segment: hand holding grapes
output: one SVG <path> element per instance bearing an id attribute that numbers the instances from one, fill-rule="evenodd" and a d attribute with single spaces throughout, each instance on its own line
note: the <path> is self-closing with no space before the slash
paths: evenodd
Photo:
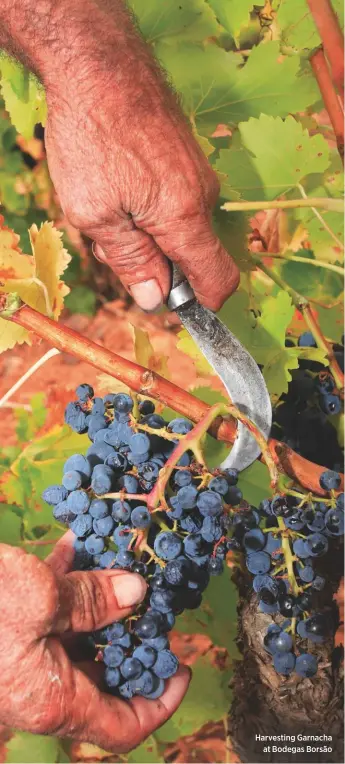
<path id="1" fill-rule="evenodd" d="M 73 559 L 73 534 L 69 531 L 57 544 L 54 551 L 45 563 L 19 549 L 0 544 L 0 582 L 2 595 L 1 610 L 6 629 L 0 633 L 0 723 L 39 734 L 50 734 L 92 742 L 107 750 L 125 752 L 135 747 L 152 732 L 169 718 L 181 702 L 189 683 L 189 671 L 181 666 L 177 673 L 168 683 L 164 695 L 155 701 L 137 697 L 131 701 L 125 702 L 102 692 L 104 666 L 89 660 L 73 663 L 68 656 L 69 648 L 82 632 L 89 632 L 128 615 L 145 596 L 146 583 L 139 575 L 120 570 L 84 572 L 70 572 Z"/>

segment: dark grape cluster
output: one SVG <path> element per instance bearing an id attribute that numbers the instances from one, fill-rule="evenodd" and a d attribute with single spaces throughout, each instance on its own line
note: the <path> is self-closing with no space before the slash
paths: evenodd
<path id="1" fill-rule="evenodd" d="M 315 361 L 307 359 L 300 359 L 298 369 L 291 372 L 292 379 L 289 385 L 288 392 L 281 397 L 273 413 L 273 425 L 272 436 L 284 442 L 303 456 L 313 462 L 337 470 L 342 469 L 343 459 L 342 452 L 338 442 L 336 429 L 332 424 L 334 416 L 340 414 L 343 409 L 343 401 L 336 387 L 334 379 L 330 371 L 321 364 Z M 304 332 L 298 339 L 298 347 L 316 347 L 316 343 L 311 332 Z M 333 351 L 340 368 L 344 371 L 344 342 L 333 346 Z M 286 346 L 294 346 L 294 341 L 287 339 Z"/>
<path id="2" fill-rule="evenodd" d="M 120 568 L 139 573 L 148 583 L 147 596 L 134 615 L 91 635 L 93 646 L 105 663 L 105 677 L 109 690 L 125 698 L 138 694 L 148 698 L 158 698 L 164 690 L 165 681 L 177 671 L 178 659 L 169 649 L 168 632 L 173 628 L 176 616 L 186 609 L 198 609 L 211 575 L 221 575 L 227 552 L 244 553 L 248 570 L 253 576 L 253 584 L 261 610 L 284 621 L 272 624 L 265 638 L 265 647 L 272 654 L 276 670 L 286 675 L 294 669 L 302 676 L 311 676 L 318 665 L 314 657 L 301 648 L 297 657 L 292 650 L 296 640 L 293 632 L 297 623 L 297 640 L 310 639 L 316 643 L 332 628 L 324 614 L 310 615 L 312 591 L 322 589 L 324 581 L 314 568 L 314 560 L 326 552 L 330 540 L 343 532 L 344 506 L 337 472 L 324 472 L 320 483 L 330 496 L 323 501 L 310 502 L 306 496 L 278 495 L 262 502 L 258 509 L 243 500 L 236 470 L 210 471 L 196 462 L 188 446 L 173 467 L 168 482 L 162 481 L 177 443 L 191 431 L 193 425 L 182 417 L 166 422 L 148 399 L 135 403 L 129 395 L 122 393 L 96 397 L 91 387 L 84 383 L 76 390 L 78 399 L 67 405 L 65 421 L 78 433 L 88 433 L 91 444 L 84 455 L 76 453 L 65 462 L 61 485 L 49 486 L 42 496 L 52 506 L 55 519 L 70 527 L 75 534 L 75 566 L 79 569 L 94 570 Z M 163 488 L 159 506 L 150 502 L 158 481 Z"/>
<path id="3" fill-rule="evenodd" d="M 319 558 L 326 554 L 332 540 L 344 535 L 344 493 L 337 493 L 341 482 L 340 475 L 333 471 L 325 471 L 320 478 L 320 486 L 330 494 L 323 501 L 316 498 L 312 501 L 302 495 L 278 495 L 261 503 L 258 510 L 253 511 L 248 519 L 240 523 L 241 544 L 246 557 L 246 566 L 253 577 L 253 588 L 257 595 L 260 609 L 263 613 L 269 614 L 279 622 L 269 625 L 264 641 L 265 648 L 273 657 L 274 666 L 278 673 L 289 675 L 294 669 L 301 677 L 311 677 L 317 672 L 317 660 L 315 656 L 307 652 L 305 639 L 315 643 L 321 643 L 334 632 L 334 624 L 328 613 L 311 613 L 313 606 L 313 593 L 322 590 L 325 584 L 325 578 L 318 573 L 315 564 Z"/>
<path id="4" fill-rule="evenodd" d="M 163 693 L 165 681 L 177 671 L 178 660 L 170 650 L 167 635 L 174 625 L 176 615 L 187 609 L 198 609 L 211 575 L 218 575 L 222 572 L 224 559 L 233 542 L 226 538 L 229 522 L 229 505 L 238 503 L 243 494 L 236 487 L 237 471 L 230 471 L 221 475 L 204 474 L 192 460 L 190 452 L 184 453 L 173 470 L 165 496 L 166 505 L 153 512 L 148 507 L 147 498 L 180 437 L 186 435 L 192 428 L 191 423 L 180 417 L 167 423 L 158 413 L 150 400 L 142 400 L 134 417 L 132 398 L 126 394 L 107 395 L 103 398 L 94 397 L 94 390 L 85 383 L 77 388 L 78 400 L 68 404 L 65 415 L 66 422 L 78 433 L 88 433 L 91 443 L 85 455 L 76 454 L 67 459 L 63 471 L 62 484 L 51 486 L 44 491 L 43 498 L 52 506 L 55 519 L 71 528 L 77 537 L 75 563 L 77 568 L 90 569 L 122 568 L 141 574 L 149 583 L 146 601 L 126 623 L 115 623 L 92 636 L 95 647 L 101 652 L 106 669 L 105 677 L 108 688 L 126 698 L 139 694 L 147 698 L 157 698 Z"/>

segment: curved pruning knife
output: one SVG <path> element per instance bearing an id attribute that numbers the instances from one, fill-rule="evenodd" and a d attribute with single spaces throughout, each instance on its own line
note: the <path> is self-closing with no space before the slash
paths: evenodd
<path id="1" fill-rule="evenodd" d="M 266 439 L 269 435 L 272 422 L 272 410 L 269 394 L 264 379 L 256 362 L 238 340 L 216 315 L 206 308 L 199 304 L 190 285 L 178 267 L 174 265 L 173 270 L 172 286 L 167 304 L 169 309 L 176 311 L 182 323 L 198 346 L 200 350 L 218 375 L 226 389 L 232 402 L 254 422 Z M 242 423 L 238 422 L 237 437 L 229 454 L 219 467 L 224 468 L 235 468 L 240 471 L 249 466 L 260 455 L 260 449 L 251 433 Z"/>

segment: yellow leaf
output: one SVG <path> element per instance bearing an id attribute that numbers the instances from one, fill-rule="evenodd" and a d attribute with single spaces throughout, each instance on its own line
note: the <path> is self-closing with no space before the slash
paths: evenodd
<path id="1" fill-rule="evenodd" d="M 159 374 L 169 380 L 169 372 L 167 364 L 167 358 L 163 356 L 159 356 L 155 354 L 155 351 L 151 343 L 147 332 L 133 325 L 135 356 L 137 363 Z"/>
<path id="2" fill-rule="evenodd" d="M 177 345 L 178 349 L 193 359 L 197 370 L 201 374 L 214 374 L 214 371 L 203 355 L 194 341 L 186 330 L 182 329 L 178 334 L 178 340 Z"/>
<path id="3" fill-rule="evenodd" d="M 20 326 L 4 319 L 0 317 L 0 354 L 6 350 L 11 349 L 17 344 L 22 344 L 25 342 L 30 345 L 31 343 L 29 332 Z"/>
<path id="4" fill-rule="evenodd" d="M 0 215 L 0 294 L 16 295 L 26 304 L 41 313 L 52 317 L 56 320 L 60 315 L 63 305 L 63 297 L 71 291 L 60 278 L 71 258 L 63 247 L 61 239 L 62 234 L 54 228 L 53 223 L 43 223 L 39 231 L 36 225 L 32 226 L 29 232 L 34 256 L 23 254 L 18 246 L 19 239 L 14 232 L 3 225 L 3 219 Z M 29 342 L 29 333 L 12 323 L 7 323 L 6 319 L 1 319 L 0 352 L 13 347 L 17 343 Z"/>
<path id="5" fill-rule="evenodd" d="M 45 285 L 53 316 L 56 321 L 59 316 L 63 307 L 63 298 L 68 294 L 70 290 L 59 277 L 62 275 L 70 261 L 71 257 L 63 247 L 62 240 L 62 233 L 55 228 L 51 222 L 46 222 L 41 225 L 40 231 L 35 224 L 29 230 L 31 244 L 34 256 L 35 272 L 35 277 Z M 36 307 L 39 312 L 46 313 L 45 302 L 43 293 L 40 294 L 40 307 Z"/>

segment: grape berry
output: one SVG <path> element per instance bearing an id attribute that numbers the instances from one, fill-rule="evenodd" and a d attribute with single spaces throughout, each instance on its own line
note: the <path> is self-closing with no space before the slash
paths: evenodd
<path id="1" fill-rule="evenodd" d="M 137 416 L 133 415 L 134 402 L 129 395 L 120 393 L 97 398 L 89 385 L 83 384 L 77 388 L 78 400 L 67 404 L 65 421 L 78 433 L 88 432 L 91 444 L 85 455 L 75 454 L 66 461 L 61 485 L 49 486 L 42 496 L 52 507 L 55 519 L 70 527 L 77 537 L 75 544 L 75 569 L 94 570 L 124 568 L 143 575 L 149 585 L 145 600 L 124 623 L 114 623 L 90 636 L 94 649 L 105 665 L 105 680 L 110 692 L 128 699 L 136 695 L 156 699 L 163 693 L 166 681 L 177 672 L 178 658 L 170 651 L 167 634 L 173 628 L 176 616 L 186 609 L 198 609 L 211 575 L 221 575 L 227 552 L 243 553 L 260 609 L 278 621 L 269 626 L 264 643 L 277 672 L 287 676 L 294 670 L 300 677 L 311 677 L 317 672 L 317 658 L 306 650 L 307 640 L 316 644 L 331 635 L 333 627 L 326 613 L 312 614 L 312 593 L 322 589 L 324 581 L 315 568 L 315 561 L 327 552 L 328 545 L 344 531 L 344 495 L 338 493 L 341 478 L 336 471 L 323 472 L 319 484 L 330 494 L 322 501 L 303 496 L 279 495 L 264 500 L 257 509 L 246 503 L 237 484 L 237 470 L 209 471 L 194 461 L 187 449 L 173 470 L 160 507 L 152 512 L 149 495 L 160 477 L 160 472 L 179 441 L 171 438 L 172 433 L 183 438 L 193 427 L 186 419 L 177 418 L 168 423 L 155 412 L 153 402 L 144 400 L 139 403 Z"/>

